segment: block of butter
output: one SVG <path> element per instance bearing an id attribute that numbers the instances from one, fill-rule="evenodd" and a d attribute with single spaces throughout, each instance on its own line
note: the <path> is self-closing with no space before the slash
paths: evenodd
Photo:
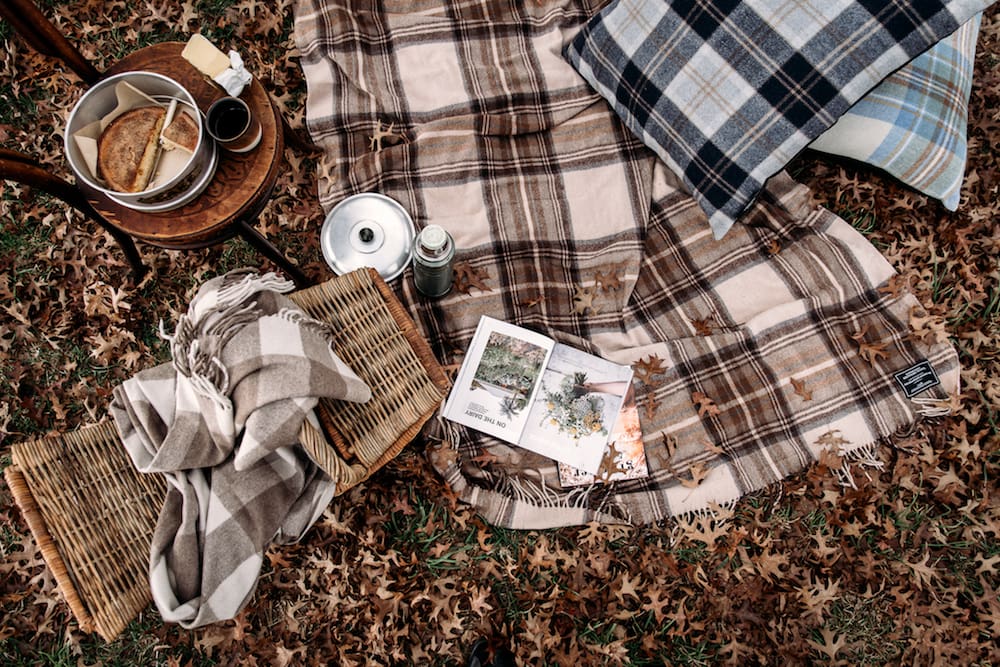
<path id="1" fill-rule="evenodd" d="M 200 34 L 193 34 L 182 51 L 182 56 L 202 73 L 214 79 L 231 67 L 230 57 L 217 48 L 206 38 Z"/>

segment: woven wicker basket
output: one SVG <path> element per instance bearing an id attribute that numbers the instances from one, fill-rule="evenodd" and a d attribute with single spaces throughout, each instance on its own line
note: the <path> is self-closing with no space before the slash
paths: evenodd
<path id="1" fill-rule="evenodd" d="M 73 614 L 84 631 L 96 633 L 111 642 L 151 601 L 148 572 L 151 539 L 167 487 L 161 476 L 139 474 L 123 448 L 113 423 L 106 422 L 12 446 L 12 464 L 4 471 L 7 484 Z M 372 388 L 373 398 L 364 404 L 324 400 L 317 411 L 322 431 L 305 424 L 301 442 L 314 460 L 336 481 L 338 495 L 360 482 L 398 454 L 435 412 L 448 388 L 447 378 L 406 312 L 376 271 L 362 269 L 291 295 L 309 315 L 331 324 L 336 331 L 334 350 Z"/>
<path id="2" fill-rule="evenodd" d="M 415 437 L 440 404 L 449 386 L 448 380 L 429 347 L 396 297 L 374 269 L 362 269 L 293 294 L 292 299 L 308 314 L 331 325 L 334 331 L 333 349 L 372 390 L 372 399 L 362 404 L 323 399 L 317 411 L 321 422 L 334 447 L 330 448 L 308 423 L 303 427 L 302 443 L 311 456 L 338 484 L 338 494 L 357 484 L 397 455 L 402 448 Z"/>

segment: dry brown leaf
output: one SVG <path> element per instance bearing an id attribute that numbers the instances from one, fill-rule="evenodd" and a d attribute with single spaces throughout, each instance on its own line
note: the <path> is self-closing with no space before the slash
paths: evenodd
<path id="1" fill-rule="evenodd" d="M 680 477 L 681 484 L 688 488 L 697 488 L 703 482 L 710 472 L 710 468 L 704 462 L 696 462 L 687 469 L 692 478 L 688 479 Z"/>
<path id="2" fill-rule="evenodd" d="M 793 387 L 794 393 L 800 397 L 804 401 L 812 401 L 812 392 L 806 386 L 805 382 L 792 377 L 790 381 Z"/>
<path id="3" fill-rule="evenodd" d="M 691 321 L 697 335 L 704 336 L 708 336 L 712 335 L 714 328 L 714 323 L 712 318 L 699 318 Z"/>
<path id="4" fill-rule="evenodd" d="M 719 408 L 711 398 L 699 391 L 694 391 L 691 395 L 691 401 L 697 408 L 699 417 L 712 416 L 718 416 L 721 412 Z"/>
<path id="5" fill-rule="evenodd" d="M 480 268 L 471 266 L 468 262 L 458 262 L 453 266 L 454 274 L 454 286 L 457 291 L 468 295 L 473 287 L 488 293 L 492 289 L 484 281 L 489 280 L 489 276 L 485 270 Z"/>
<path id="6" fill-rule="evenodd" d="M 614 291 L 622 288 L 622 284 L 620 279 L 617 274 L 610 272 L 606 274 L 600 271 L 596 272 L 594 279 L 595 286 L 600 288 L 603 292 Z"/>
<path id="7" fill-rule="evenodd" d="M 582 286 L 577 286 L 572 299 L 573 303 L 573 312 L 580 315 L 585 314 L 588 310 L 592 313 L 598 313 L 598 308 L 593 304 L 596 294 L 591 288 Z"/>
<path id="8" fill-rule="evenodd" d="M 879 342 L 871 343 L 864 339 L 870 326 L 866 324 L 862 329 L 849 336 L 859 345 L 859 355 L 863 359 L 870 365 L 874 366 L 879 358 L 888 358 L 888 352 L 886 351 L 887 343 Z"/>
<path id="9" fill-rule="evenodd" d="M 666 371 L 665 361 L 656 354 L 652 354 L 633 363 L 632 367 L 636 378 L 647 385 L 651 385 L 654 376 L 665 373 Z"/>

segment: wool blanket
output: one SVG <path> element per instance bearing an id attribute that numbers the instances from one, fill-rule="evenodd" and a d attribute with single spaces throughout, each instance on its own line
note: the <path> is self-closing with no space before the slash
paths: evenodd
<path id="1" fill-rule="evenodd" d="M 204 283 L 169 337 L 173 361 L 140 372 L 114 389 L 111 412 L 127 451 L 140 472 L 165 475 L 169 488 L 152 540 L 150 566 L 151 593 L 164 620 L 191 628 L 233 617 L 244 607 L 255 587 L 266 546 L 271 542 L 287 543 L 299 540 L 333 497 L 334 484 L 298 445 L 298 432 L 321 396 L 363 402 L 371 396 L 369 388 L 332 351 L 327 326 L 307 316 L 282 293 L 292 290 L 292 283 L 276 277 L 239 270 Z"/>
<path id="2" fill-rule="evenodd" d="M 444 364 L 458 364 L 483 313 L 525 326 L 614 361 L 632 364 L 650 475 L 641 479 L 563 490 L 553 461 L 442 420 L 427 429 L 429 459 L 455 493 L 493 523 L 514 528 L 538 528 L 598 521 L 644 523 L 725 504 L 807 468 L 827 453 L 874 462 L 878 442 L 922 416 L 947 411 L 948 398 L 958 390 L 958 357 L 948 342 L 928 331 L 926 315 L 879 252 L 847 222 L 811 202 L 810 192 L 783 173 L 772 178 L 756 204 L 722 240 L 715 240 L 705 215 L 676 176 L 622 125 L 606 101 L 585 83 L 563 56 L 564 47 L 602 3 L 584 0 L 367 3 L 350 0 L 297 0 L 294 30 L 308 87 L 306 118 L 312 137 L 323 150 L 319 196 L 327 209 L 351 194 L 375 190 L 396 199 L 410 212 L 418 227 L 435 223 L 450 231 L 458 249 L 455 289 L 438 301 L 416 294 L 409 269 L 394 285 Z"/>

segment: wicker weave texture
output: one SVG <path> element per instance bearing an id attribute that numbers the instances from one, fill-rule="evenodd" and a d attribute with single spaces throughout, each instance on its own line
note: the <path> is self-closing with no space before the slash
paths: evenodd
<path id="1" fill-rule="evenodd" d="M 77 430 L 13 445 L 11 466 L 4 470 L 5 479 L 58 585 L 80 627 L 111 642 L 151 602 L 148 568 L 151 540 L 167 488 L 163 476 L 139 474 L 122 446 L 113 422 L 106 421 Z M 407 445 L 436 410 L 449 382 L 411 319 L 376 271 L 360 270 L 291 295 L 308 314 L 336 328 L 335 351 L 373 389 L 373 398 L 365 404 L 326 400 L 318 412 L 335 446 L 307 422 L 302 429 L 302 445 L 336 482 L 338 494 L 363 481 Z"/>
<path id="2" fill-rule="evenodd" d="M 293 299 L 310 315 L 331 325 L 334 330 L 333 348 L 342 359 L 372 390 L 372 398 L 364 404 L 324 399 L 320 413 L 336 450 L 325 447 L 311 447 L 309 442 L 303 443 L 317 461 L 339 484 L 338 493 L 361 480 L 352 475 L 350 485 L 337 476 L 353 463 L 360 463 L 368 476 L 392 457 L 415 436 L 440 404 L 448 383 L 430 349 L 394 296 L 374 270 L 358 270 L 292 295 Z"/>
<path id="3" fill-rule="evenodd" d="M 83 629 L 97 632 L 109 642 L 150 602 L 148 567 L 151 538 L 166 491 L 163 476 L 139 474 L 121 444 L 114 424 L 107 421 L 69 433 L 16 444 L 12 447 L 13 473 L 8 478 L 15 499 L 27 519 L 46 561 Z"/>

